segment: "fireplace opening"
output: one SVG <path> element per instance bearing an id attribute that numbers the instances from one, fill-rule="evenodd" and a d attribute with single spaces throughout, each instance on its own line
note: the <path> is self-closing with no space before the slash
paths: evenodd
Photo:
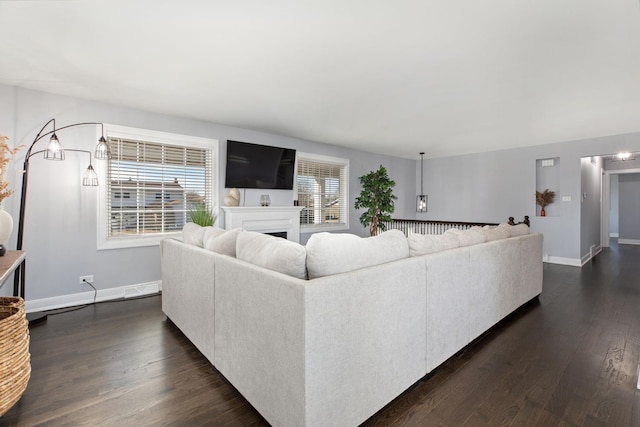
<path id="1" fill-rule="evenodd" d="M 268 232 L 263 234 L 273 235 L 271 236 L 273 236 L 282 238 L 287 239 L 288 237 L 286 230 L 281 232 Z"/>

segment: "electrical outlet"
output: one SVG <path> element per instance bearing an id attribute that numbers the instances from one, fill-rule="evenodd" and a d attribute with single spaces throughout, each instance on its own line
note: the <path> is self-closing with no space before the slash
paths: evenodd
<path id="1" fill-rule="evenodd" d="M 79 278 L 79 282 L 81 285 L 86 283 L 87 282 L 91 282 L 92 284 L 94 280 L 94 276 L 92 275 L 87 275 L 83 276 L 80 276 Z"/>

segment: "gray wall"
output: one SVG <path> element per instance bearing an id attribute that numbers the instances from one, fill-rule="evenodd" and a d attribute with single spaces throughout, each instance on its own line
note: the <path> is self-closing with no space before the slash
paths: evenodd
<path id="1" fill-rule="evenodd" d="M 581 157 L 607 154 L 623 151 L 640 151 L 640 133 L 635 133 L 595 138 L 469 155 L 425 160 L 424 183 L 425 192 L 429 197 L 429 211 L 425 214 L 415 214 L 418 219 L 504 222 L 510 215 L 519 218 L 525 215 L 530 215 L 532 231 L 544 233 L 543 253 L 559 262 L 578 263 L 585 254 L 584 249 L 592 243 L 588 236 L 582 236 L 580 223 L 582 206 L 580 197 L 582 184 Z M 537 217 L 535 200 L 536 182 L 536 160 L 558 157 L 558 186 L 556 190 L 556 201 L 553 206 L 553 216 Z M 420 184 L 420 164 L 419 159 L 416 163 L 416 189 Z M 571 201 L 562 201 L 563 196 L 571 197 Z"/>
<path id="2" fill-rule="evenodd" d="M 220 139 L 219 159 L 223 159 L 226 153 L 225 140 L 233 139 L 294 148 L 302 151 L 350 159 L 350 207 L 359 192 L 358 177 L 383 165 L 389 170 L 390 177 L 396 181 L 396 217 L 443 220 L 504 222 L 510 215 L 520 219 L 525 215 L 531 216 L 532 230 L 544 233 L 544 254 L 558 261 L 580 262 L 593 238 L 582 234 L 581 223 L 582 208 L 580 198 L 582 186 L 581 157 L 625 151 L 640 151 L 640 133 L 619 135 L 469 155 L 424 160 L 424 189 L 429 198 L 429 211 L 425 214 L 416 214 L 414 204 L 420 185 L 420 166 L 419 155 L 412 161 L 350 150 L 345 148 L 198 121 L 164 115 L 0 85 L 0 133 L 9 136 L 13 145 L 30 144 L 41 126 L 52 117 L 57 118 L 58 126 L 85 121 L 98 121 L 147 129 Z M 94 274 L 97 287 L 103 289 L 160 280 L 159 252 L 157 247 L 96 251 L 96 190 L 79 186 L 80 175 L 86 166 L 86 160 L 70 153 L 64 163 L 46 162 L 34 157 L 31 171 L 24 248 L 28 251 L 27 300 L 71 294 L 87 290 L 78 284 L 79 275 Z M 536 159 L 559 157 L 558 184 L 552 217 L 535 217 Z M 66 147 L 93 149 L 96 129 L 78 128 L 59 134 Z M 19 185 L 24 151 L 20 151 L 6 175 L 15 188 Z M 358 221 L 359 213 L 350 208 L 350 232 L 365 236 L 368 232 Z M 272 204 L 289 205 L 293 197 L 290 191 L 271 191 Z M 17 221 L 19 197 L 15 194 L 3 203 Z M 247 190 L 247 205 L 257 204 L 262 190 Z M 224 162 L 219 162 L 220 187 L 223 185 Z M 8 247 L 14 247 L 17 223 Z M 10 286 L 4 285 L 0 293 L 8 294 Z M 571 201 L 561 202 L 563 196 L 571 196 Z M 220 200 L 227 190 L 219 188 Z M 302 235 L 301 241 L 305 243 L 309 235 Z"/>
<path id="3" fill-rule="evenodd" d="M 609 232 L 611 237 L 619 237 L 619 174 L 612 174 L 610 177 L 610 200 L 609 223 Z"/>
<path id="4" fill-rule="evenodd" d="M 619 180 L 619 239 L 633 240 L 640 245 L 640 174 L 633 174 L 620 174 L 618 178 Z"/>
<path id="5" fill-rule="evenodd" d="M 640 156 L 637 158 L 632 160 L 620 161 L 616 161 L 609 159 L 605 160 L 604 166 L 605 170 L 612 171 L 619 171 L 633 169 L 640 169 Z"/>
<path id="6" fill-rule="evenodd" d="M 97 188 L 81 187 L 80 178 L 89 158 L 68 152 L 65 162 L 48 162 L 35 155 L 31 162 L 26 222 L 23 247 L 28 252 L 27 273 L 27 300 L 46 298 L 88 291 L 77 283 L 80 275 L 94 274 L 96 286 L 99 290 L 160 280 L 159 248 L 151 247 L 97 251 Z M 0 85 L 0 134 L 10 137 L 10 144 L 29 146 L 42 126 L 51 118 L 56 118 L 58 126 L 87 121 L 103 122 L 146 129 L 218 139 L 220 143 L 219 158 L 219 207 L 228 190 L 224 189 L 224 160 L 226 153 L 226 140 L 231 139 L 294 148 L 301 151 L 350 159 L 350 179 L 349 198 L 351 207 L 360 190 L 358 177 L 383 165 L 388 169 L 390 177 L 396 181 L 396 215 L 403 217 L 413 214 L 413 203 L 415 184 L 415 161 L 372 154 L 349 149 L 199 121 L 161 115 L 143 111 Z M 90 126 L 66 130 L 58 134 L 62 144 L 68 148 L 93 150 L 96 140 L 96 128 Z M 25 150 L 21 150 L 10 165 L 6 176 L 15 190 L 19 187 Z M 6 210 L 11 213 L 16 223 L 7 248 L 15 248 L 20 194 L 14 194 L 3 203 Z M 272 191 L 270 193 L 273 205 L 292 205 L 293 191 Z M 368 232 L 358 221 L 359 213 L 350 208 L 350 232 L 365 236 Z M 246 205 L 258 205 L 258 197 L 265 190 L 246 190 Z M 0 291 L 4 296 L 12 291 L 8 282 Z M 308 234 L 300 237 L 306 243 Z"/>

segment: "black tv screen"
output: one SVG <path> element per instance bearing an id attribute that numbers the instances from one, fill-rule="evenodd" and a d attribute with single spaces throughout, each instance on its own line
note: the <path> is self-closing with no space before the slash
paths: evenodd
<path id="1" fill-rule="evenodd" d="M 227 154 L 225 187 L 275 189 L 293 189 L 296 150 L 229 140 L 227 140 Z"/>

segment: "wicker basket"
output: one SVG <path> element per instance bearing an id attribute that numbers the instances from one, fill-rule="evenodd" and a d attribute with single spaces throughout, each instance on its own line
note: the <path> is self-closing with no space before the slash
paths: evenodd
<path id="1" fill-rule="evenodd" d="M 0 297 L 0 416 L 6 413 L 20 398 L 26 389 L 30 376 L 31 370 L 29 348 L 29 331 L 24 309 L 24 299 L 17 297 Z"/>

